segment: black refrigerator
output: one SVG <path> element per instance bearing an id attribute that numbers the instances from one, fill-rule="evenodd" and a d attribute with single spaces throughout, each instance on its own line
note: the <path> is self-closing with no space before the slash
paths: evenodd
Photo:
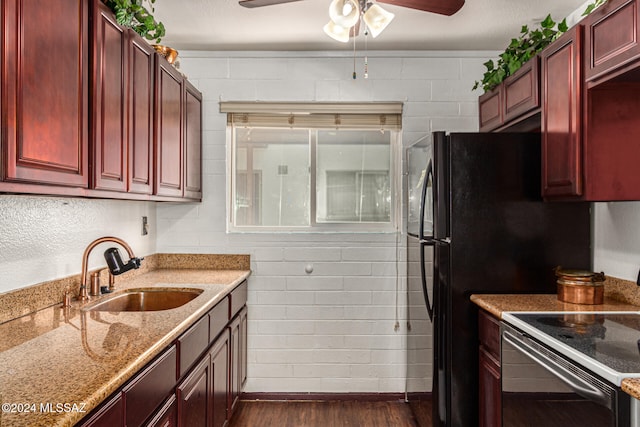
<path id="1" fill-rule="evenodd" d="M 408 308 L 407 397 L 420 426 L 430 426 L 429 419 L 433 419 L 433 426 L 474 426 L 478 424 L 478 352 L 477 307 L 469 301 L 472 294 L 491 293 L 556 293 L 554 268 L 559 265 L 565 268 L 591 269 L 590 233 L 590 205 L 586 203 L 561 203 L 543 202 L 541 195 L 541 157 L 540 134 L 452 133 L 437 132 L 407 150 L 407 284 Z"/>

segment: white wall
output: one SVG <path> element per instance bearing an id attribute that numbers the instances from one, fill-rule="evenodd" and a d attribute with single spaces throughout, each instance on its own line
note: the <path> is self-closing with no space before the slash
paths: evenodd
<path id="1" fill-rule="evenodd" d="M 219 113 L 218 101 L 404 101 L 403 142 L 405 147 L 436 130 L 477 131 L 477 92 L 470 91 L 474 80 L 481 78 L 488 53 L 369 52 L 369 79 L 362 79 L 362 57 L 357 60 L 358 79 L 352 79 L 353 57 L 349 51 L 334 53 L 273 52 L 261 53 L 181 53 L 181 67 L 204 95 L 204 192 L 202 204 L 176 206 L 158 205 L 158 250 L 167 252 L 250 253 L 253 273 L 249 283 L 249 378 L 247 392 L 403 392 L 405 385 L 405 323 L 400 321 L 397 333 L 393 327 L 403 315 L 404 295 L 404 247 L 396 248 L 396 239 L 402 247 L 405 240 L 394 234 L 227 234 L 225 230 L 226 210 L 225 115 Z M 307 265 L 314 266 L 311 274 L 304 273 Z"/>
<path id="2" fill-rule="evenodd" d="M 608 203 L 594 203 L 594 209 L 595 223 L 593 235 L 594 245 L 594 271 L 601 271 L 610 276 L 633 281 L 637 280 L 640 267 L 640 202 L 610 202 Z"/>
<path id="3" fill-rule="evenodd" d="M 155 253 L 156 223 L 156 209 L 154 203 L 144 202 L 101 200 L 74 198 L 7 195 L 0 195 L 0 293 L 45 281 L 80 273 L 83 251 L 90 242 L 101 236 L 112 235 L 122 238 L 129 244 L 138 256 Z M 90 269 L 107 265 L 101 255 L 104 249 L 97 248 L 90 258 Z M 146 237 L 141 235 L 141 216 L 147 216 L 150 224 L 150 233 Z"/>

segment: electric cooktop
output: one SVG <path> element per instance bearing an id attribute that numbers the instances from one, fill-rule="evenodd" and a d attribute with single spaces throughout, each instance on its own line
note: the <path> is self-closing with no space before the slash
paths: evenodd
<path id="1" fill-rule="evenodd" d="M 640 377 L 640 313 L 619 312 L 587 313 L 507 313 L 503 314 L 503 320 L 570 359 L 619 387 L 623 378 Z"/>

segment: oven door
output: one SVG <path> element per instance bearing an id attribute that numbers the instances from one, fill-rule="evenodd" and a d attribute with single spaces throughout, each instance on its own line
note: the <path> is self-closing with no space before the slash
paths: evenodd
<path id="1" fill-rule="evenodd" d="M 559 426 L 563 427 L 578 426 L 607 426 L 626 427 L 630 425 L 630 396 L 581 367 L 565 358 L 522 332 L 503 323 L 502 330 L 501 372 L 502 390 L 502 425 L 506 427 L 523 426 Z"/>

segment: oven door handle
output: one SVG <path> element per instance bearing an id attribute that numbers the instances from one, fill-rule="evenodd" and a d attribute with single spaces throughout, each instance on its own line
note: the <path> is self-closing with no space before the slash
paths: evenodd
<path id="1" fill-rule="evenodd" d="M 609 395 L 599 388 L 581 378 L 563 366 L 526 343 L 526 336 L 517 337 L 507 330 L 503 330 L 502 335 L 504 340 L 554 375 L 568 386 L 579 395 L 585 398 L 593 401 L 612 410 L 614 405 Z"/>

